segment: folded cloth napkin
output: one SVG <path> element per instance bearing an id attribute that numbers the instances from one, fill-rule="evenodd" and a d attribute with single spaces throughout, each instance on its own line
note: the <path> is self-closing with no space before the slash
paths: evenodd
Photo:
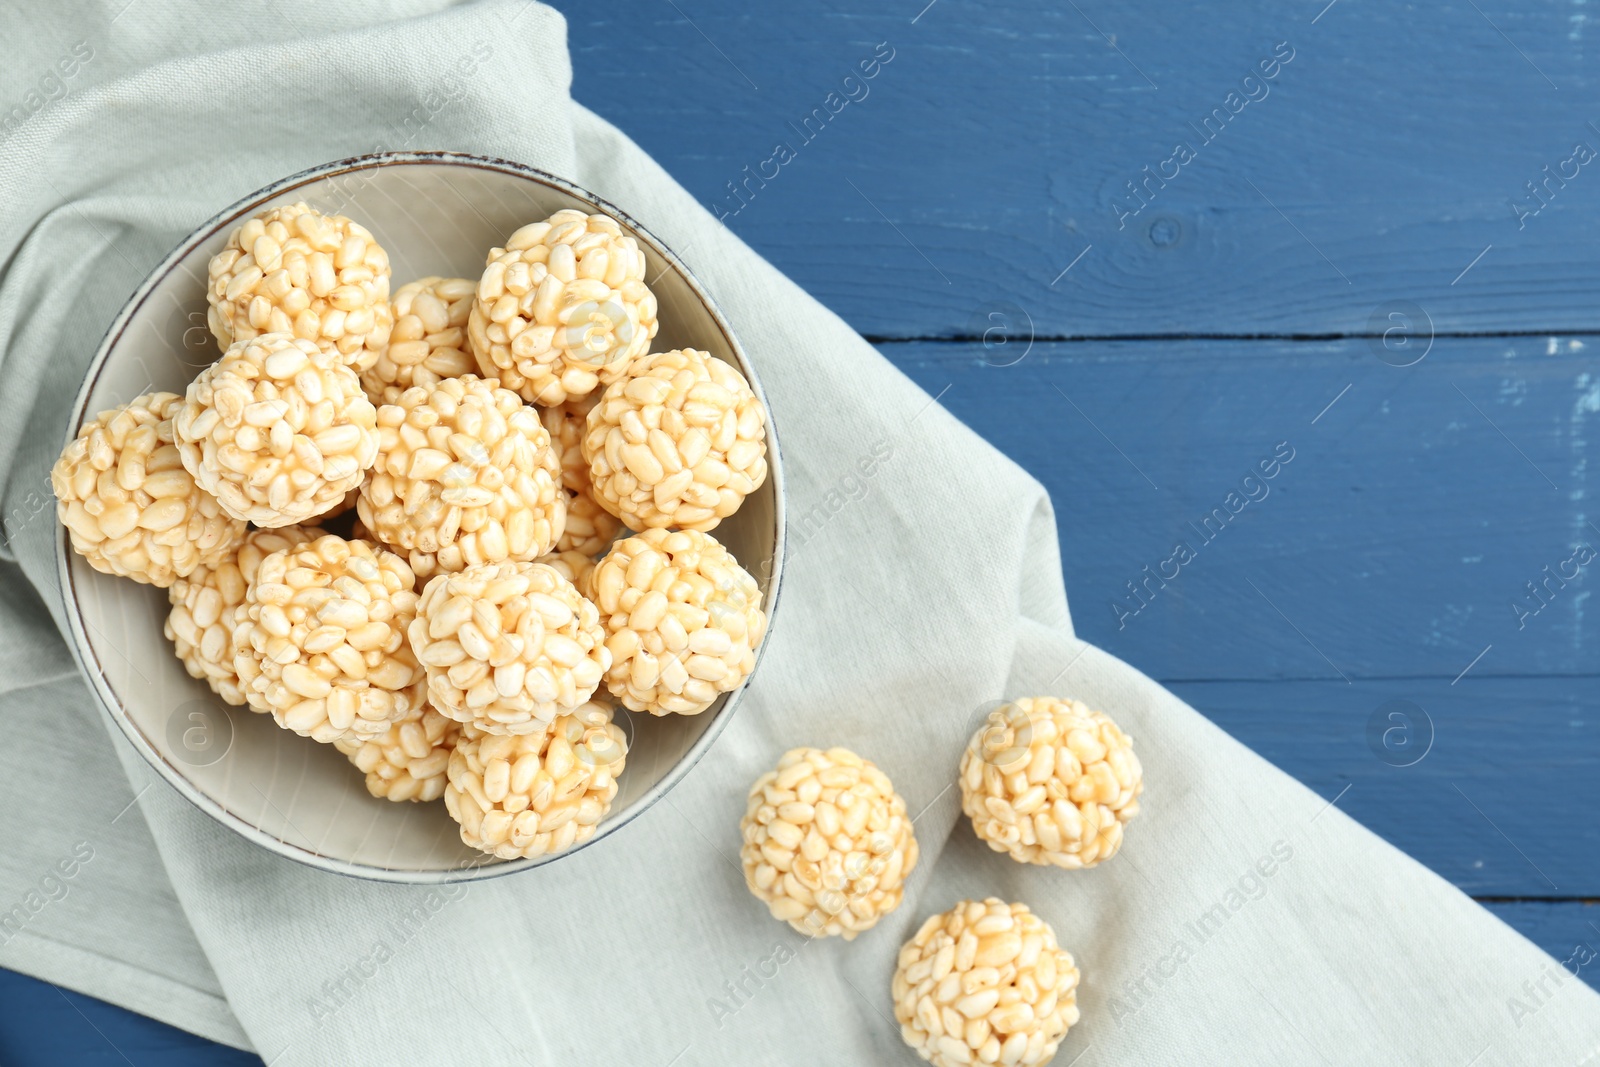
<path id="1" fill-rule="evenodd" d="M 0 455 L 8 546 L 0 597 L 0 963 L 262 1054 L 272 1064 L 882 1064 L 915 1062 L 897 1034 L 888 987 L 898 947 L 927 916 L 966 896 L 1023 900 L 1050 922 L 1082 970 L 1081 1019 L 1061 1047 L 1059 1064 L 1581 1064 L 1600 1058 L 1600 997 L 1459 892 L 1236 743 L 1141 673 L 1073 637 L 1044 490 L 909 383 L 853 331 L 751 252 L 622 134 L 571 101 L 563 19 L 538 4 L 284 0 L 247 11 L 184 0 L 107 0 L 19 14 L 0 48 L 12 110 L 1 116 Z M 456 149 L 512 158 L 558 173 L 620 204 L 687 256 L 758 364 L 782 438 L 793 515 L 824 505 L 793 556 L 769 649 L 744 705 L 705 761 L 663 802 L 600 845 L 522 875 L 441 890 L 380 885 L 316 872 L 253 847 L 186 803 L 150 772 L 93 703 L 62 643 L 47 473 L 88 358 L 127 294 L 183 235 L 224 205 L 284 174 L 379 147 Z M 908 800 L 923 853 L 900 909 L 858 940 L 804 942 L 746 892 L 736 859 L 746 789 L 787 747 L 846 744 L 880 764 Z M 1148 788 L 1121 855 L 1091 872 L 1025 868 L 981 846 L 959 813 L 956 760 L 986 701 L 1048 692 L 1074 695 L 1111 713 L 1135 737 Z M 841 503 L 836 489 L 861 456 L 879 456 L 865 496 Z"/>

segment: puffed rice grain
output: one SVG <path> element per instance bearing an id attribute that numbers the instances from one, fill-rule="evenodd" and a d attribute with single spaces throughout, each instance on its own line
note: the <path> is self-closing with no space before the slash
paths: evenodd
<path id="1" fill-rule="evenodd" d="M 328 510 L 318 513 L 314 518 L 320 522 L 331 520 L 344 515 L 355 508 L 359 495 L 359 486 L 348 491 L 340 501 Z"/>

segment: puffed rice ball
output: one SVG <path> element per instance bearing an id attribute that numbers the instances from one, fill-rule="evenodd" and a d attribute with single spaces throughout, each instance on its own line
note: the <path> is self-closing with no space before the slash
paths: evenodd
<path id="1" fill-rule="evenodd" d="M 592 600 L 590 580 L 598 562 L 588 555 L 577 551 L 567 550 L 551 553 L 540 557 L 534 562 L 551 566 L 564 578 L 571 582 L 581 595 Z"/>
<path id="2" fill-rule="evenodd" d="M 449 814 L 460 824 L 463 843 L 505 859 L 533 857 L 560 852 L 591 837 L 613 801 L 626 758 L 626 738 L 607 705 L 591 701 L 560 715 L 548 730 L 518 735 L 483 734 L 466 726 L 450 758 L 444 798 Z"/>
<path id="3" fill-rule="evenodd" d="M 569 401 L 559 406 L 538 408 L 542 421 L 560 462 L 562 485 L 574 491 L 586 488 L 589 484 L 587 463 L 582 457 L 582 440 L 586 430 L 587 414 L 599 403 L 600 394 L 593 394 L 582 399 Z"/>
<path id="4" fill-rule="evenodd" d="M 1064 1035 L 1080 1018 L 1075 996 L 1080 977 L 1071 954 L 1059 947 L 1053 929 L 1022 904 L 1008 904 L 992 896 L 983 902 L 963 901 L 946 913 L 930 917 L 900 951 L 891 987 L 895 1016 L 906 1044 L 936 1067 L 967 1067 L 973 1063 L 1037 1066 L 1051 1059 Z"/>
<path id="5" fill-rule="evenodd" d="M 469 338 L 480 368 L 533 403 L 550 406 L 584 396 L 620 377 L 631 361 L 644 354 L 658 329 L 656 299 L 645 283 L 646 260 L 634 237 L 624 235 L 618 222 L 606 216 L 569 209 L 515 231 L 504 247 L 490 250 L 469 319 Z"/>
<path id="6" fill-rule="evenodd" d="M 959 767 L 964 809 L 980 839 L 1018 861 L 1072 869 L 1092 867 L 1116 854 L 1123 840 L 1123 825 L 1138 813 L 1143 771 L 1129 739 L 1108 716 L 1075 700 L 1039 697 L 1021 699 L 995 710 L 970 740 Z"/>
<path id="7" fill-rule="evenodd" d="M 577 551 L 592 556 L 603 554 L 622 529 L 620 522 L 593 499 L 588 464 L 582 453 L 582 440 L 586 431 L 587 413 L 599 399 L 595 394 L 583 401 L 572 401 L 558 407 L 540 409 L 542 420 L 559 460 L 562 484 L 567 493 L 567 512 L 565 528 L 556 545 L 556 551 Z"/>
<path id="8" fill-rule="evenodd" d="M 164 588 L 201 567 L 215 565 L 232 553 L 245 535 L 245 523 L 226 514 L 216 498 L 202 489 L 181 462 L 171 418 L 184 403 L 176 394 L 157 392 L 142 395 L 127 404 L 100 412 L 61 453 L 50 474 L 59 520 L 69 530 L 72 547 L 96 570 Z"/>
<path id="9" fill-rule="evenodd" d="M 401 721 L 391 725 L 384 735 L 370 738 L 336 740 L 334 744 L 365 776 L 365 785 L 372 796 L 396 802 L 438 800 L 446 788 L 448 763 L 461 731 L 461 725 L 424 704 Z"/>
<path id="10" fill-rule="evenodd" d="M 840 936 L 849 941 L 901 904 L 903 879 L 915 868 L 919 853 L 905 802 L 882 771 L 848 749 L 836 747 L 825 751 L 814 748 L 794 748 L 752 786 L 741 828 L 741 861 L 749 890 L 768 905 L 771 914 L 807 936 Z"/>
<path id="11" fill-rule="evenodd" d="M 216 495 L 226 513 L 268 528 L 295 524 L 333 510 L 359 484 L 376 459 L 379 441 L 375 409 L 362 392 L 357 375 L 333 354 L 308 341 L 276 333 L 238 342 L 190 384 L 183 406 L 172 418 L 182 463 L 202 488 Z"/>
<path id="12" fill-rule="evenodd" d="M 619 521 L 602 507 L 587 493 L 574 494 L 568 493 L 565 528 L 555 547 L 555 551 L 577 551 L 591 558 L 606 551 L 623 529 Z"/>
<path id="13" fill-rule="evenodd" d="M 443 380 L 475 372 L 477 367 L 465 332 L 477 284 L 468 279 L 429 276 L 400 287 L 391 300 L 394 322 L 387 345 L 361 377 L 363 387 L 374 404 L 395 403 L 400 393 L 413 386 L 434 386 Z"/>
<path id="14" fill-rule="evenodd" d="M 439 574 L 426 584 L 409 631 L 411 645 L 426 670 L 429 697 L 436 710 L 483 732 L 497 734 L 541 733 L 559 716 L 589 700 L 612 661 L 595 606 L 553 567 L 544 564 L 505 562 L 472 566 L 458 573 Z"/>
<path id="15" fill-rule="evenodd" d="M 424 674 L 406 641 L 406 630 L 416 613 L 415 577 L 400 556 L 365 543 L 327 535 L 263 559 L 236 615 L 235 666 L 250 705 L 271 712 L 280 726 L 322 742 L 380 736 L 423 706 Z"/>
<path id="16" fill-rule="evenodd" d="M 420 579 L 487 563 L 530 561 L 550 551 L 565 527 L 566 495 L 559 486 L 559 465 L 537 411 L 494 381 L 468 375 L 406 390 L 393 405 L 384 405 L 377 414 L 379 449 L 371 476 L 362 486 L 357 511 L 365 527 L 386 544 L 405 553 Z"/>
<path id="17" fill-rule="evenodd" d="M 607 687 L 628 709 L 656 714 L 700 714 L 723 693 L 735 689 L 750 673 L 767 624 L 757 583 L 714 538 L 701 532 L 652 529 L 617 542 L 591 575 L 590 586 L 608 636 L 605 642 L 613 659 L 606 677 Z"/>
<path id="18" fill-rule="evenodd" d="M 254 580 L 261 561 L 268 555 L 303 544 L 325 535 L 318 527 L 291 526 L 270 530 L 250 531 L 237 551 L 213 567 L 198 567 L 190 576 L 176 580 L 169 590 L 170 611 L 163 628 L 190 676 L 204 681 L 231 706 L 248 704 L 235 665 L 234 627 L 236 609 L 243 603 L 249 583 Z"/>
<path id="19" fill-rule="evenodd" d="M 365 228 L 343 216 L 328 216 L 299 202 L 266 210 L 234 230 L 225 248 L 209 261 L 208 324 L 221 349 L 266 333 L 285 333 L 329 347 L 360 370 L 369 367 L 388 343 L 393 320 L 389 303 L 390 265 L 386 252 Z"/>
<path id="20" fill-rule="evenodd" d="M 708 531 L 733 512 L 767 478 L 765 412 L 740 372 L 728 364 L 699 350 L 685 349 L 649 355 L 633 362 L 622 379 L 608 386 L 588 419 L 582 449 L 590 468 L 594 499 L 634 530 L 668 527 Z"/>

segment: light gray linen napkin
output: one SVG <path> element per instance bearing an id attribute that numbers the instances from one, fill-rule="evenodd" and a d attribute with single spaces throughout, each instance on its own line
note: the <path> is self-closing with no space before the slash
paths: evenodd
<path id="1" fill-rule="evenodd" d="M 82 9 L 31 8 L 0 44 L 0 104 L 22 101 L 0 125 L 0 465 L 9 548 L 0 579 L 0 962 L 261 1054 L 272 1064 L 887 1064 L 916 1062 L 892 1024 L 888 984 L 898 946 L 927 916 L 966 896 L 1024 900 L 1051 923 L 1082 969 L 1082 1020 L 1063 1043 L 1058 1064 L 1584 1064 L 1600 1060 L 1600 997 L 1453 888 L 1236 743 L 1150 679 L 1072 636 L 1050 502 L 1041 487 L 909 383 L 848 327 L 746 248 L 619 132 L 569 100 L 563 20 L 541 5 L 279 2 L 257 10 L 149 0 L 108 0 Z M 380 147 L 456 149 L 509 157 L 561 174 L 623 206 L 681 252 L 726 312 L 760 371 L 783 439 L 792 514 L 814 513 L 793 557 L 767 657 L 743 707 L 706 760 L 663 802 L 603 844 L 521 876 L 450 889 L 389 887 L 318 873 L 259 851 L 191 807 L 150 773 L 92 703 L 52 622 L 60 619 L 46 473 L 62 440 L 67 407 L 104 328 L 141 277 L 190 229 L 236 198 L 302 167 Z M 736 861 L 745 789 L 787 747 L 844 743 L 883 766 L 909 801 L 923 853 L 901 909 L 856 941 L 803 942 L 747 894 Z M 1148 788 L 1121 855 L 1092 872 L 1025 869 L 975 841 L 952 788 L 959 752 L 986 701 L 1045 692 L 1074 695 L 1111 712 L 1136 739 Z M 446 71 L 467 55 L 480 57 L 471 76 Z"/>

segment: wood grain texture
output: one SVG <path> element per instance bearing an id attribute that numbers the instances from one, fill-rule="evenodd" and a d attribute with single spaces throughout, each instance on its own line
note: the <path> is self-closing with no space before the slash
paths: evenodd
<path id="1" fill-rule="evenodd" d="M 915 17 L 926 0 L 856 3 L 798 0 L 776 16 L 727 0 L 580 6 L 563 0 L 575 60 L 574 96 L 623 128 L 754 247 L 869 337 L 969 335 L 971 313 L 998 299 L 1026 308 L 1040 336 L 1363 334 L 1376 307 L 1397 298 L 1421 304 L 1441 333 L 1600 329 L 1596 167 L 1572 160 L 1575 143 L 1600 151 L 1590 15 L 1565 0 L 1364 6 L 1315 0 L 1288 5 L 1246 0 L 1220 7 L 1135 0 L 979 5 L 940 0 Z M 843 80 L 882 41 L 895 56 L 806 138 L 796 127 L 804 116 L 853 90 Z M 1294 56 L 1258 87 L 1240 84 L 1283 41 Z M 728 188 L 759 172 L 781 142 L 794 150 L 736 200 Z M 1137 216 L 1127 183 L 1142 183 L 1156 173 Z M 1181 141 L 1193 149 L 1193 160 L 1163 167 Z M 1064 279 L 1057 275 L 1087 247 L 1093 247 Z"/>
<path id="2" fill-rule="evenodd" d="M 1437 338 L 1425 359 L 1406 369 L 1382 363 L 1366 340 L 1033 343 L 881 345 L 886 355 L 944 405 L 1045 483 L 1056 509 L 1068 590 L 1078 633 L 1161 679 L 1455 678 L 1490 644 L 1470 676 L 1600 675 L 1600 650 L 1589 596 L 1600 579 L 1600 562 L 1568 562 L 1581 545 L 1600 553 L 1600 512 L 1586 504 L 1600 485 L 1592 452 L 1600 445 L 1600 373 L 1582 340 L 1543 338 Z M 1243 479 L 1283 441 L 1295 457 L 1252 491 L 1266 495 L 1227 515 L 1249 490 Z M 1188 563 L 1170 564 L 1180 541 L 1194 550 Z M 1578 577 L 1549 581 L 1546 566 Z M 1204 522 L 1219 507 L 1230 520 Z"/>
<path id="3" fill-rule="evenodd" d="M 1569 679 L 1475 679 L 1470 676 L 1454 686 L 1432 679 L 1282 682 L 1246 681 L 1175 683 L 1172 690 L 1242 742 L 1390 842 L 1471 895 L 1492 898 L 1599 899 L 1600 830 L 1592 813 L 1600 807 L 1600 686 L 1574 687 Z M 1397 700 L 1410 703 L 1404 719 L 1389 718 Z M 1135 743 L 1160 746 L 1160 738 L 1140 737 Z"/>

